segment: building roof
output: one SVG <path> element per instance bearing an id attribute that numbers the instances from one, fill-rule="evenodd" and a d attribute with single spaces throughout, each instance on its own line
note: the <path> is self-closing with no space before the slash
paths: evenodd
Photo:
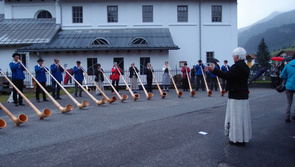
<path id="1" fill-rule="evenodd" d="M 22 45 L 26 44 L 47 43 L 51 41 L 51 40 L 56 34 L 59 30 L 61 25 L 57 25 L 55 19 L 4 19 L 0 20 L 0 45 Z"/>
<path id="2" fill-rule="evenodd" d="M 125 29 L 103 29 L 63 30 L 57 33 L 57 34 L 50 43 L 46 44 L 36 44 L 18 49 L 18 51 L 68 51 L 91 50 L 152 50 L 156 49 L 171 50 L 175 50 L 179 49 L 177 45 L 175 45 L 172 39 L 170 32 L 168 28 L 129 28 Z"/>
<path id="3" fill-rule="evenodd" d="M 295 55 L 295 50 L 293 51 L 285 51 L 283 50 L 279 52 L 275 57 L 282 57 L 280 56 L 284 53 L 288 56 L 289 56 L 293 57 L 291 56 Z"/>

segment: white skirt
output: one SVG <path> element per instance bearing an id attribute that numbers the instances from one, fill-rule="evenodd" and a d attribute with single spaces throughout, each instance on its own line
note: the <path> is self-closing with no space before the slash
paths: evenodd
<path id="1" fill-rule="evenodd" d="M 104 85 L 102 81 L 97 81 L 99 82 L 96 82 L 99 88 L 103 91 L 104 91 Z M 96 87 L 96 94 L 97 96 L 100 92 Z"/>
<path id="2" fill-rule="evenodd" d="M 137 80 L 136 76 L 132 76 L 134 77 L 130 78 L 130 86 L 131 90 L 138 90 L 139 89 Z"/>
<path id="3" fill-rule="evenodd" d="M 226 108 L 225 125 L 225 135 L 229 136 L 230 141 L 235 142 L 233 143 L 240 142 L 249 142 L 249 141 L 252 137 L 251 120 L 250 113 L 249 100 L 242 100 L 228 99 L 227 110 Z"/>

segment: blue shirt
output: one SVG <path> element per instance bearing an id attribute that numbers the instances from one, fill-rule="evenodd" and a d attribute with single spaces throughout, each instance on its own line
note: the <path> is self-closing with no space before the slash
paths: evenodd
<path id="1" fill-rule="evenodd" d="M 21 64 L 17 62 L 14 61 L 9 64 L 9 65 L 12 72 L 12 80 L 15 79 L 24 80 L 25 78 L 25 76 L 23 72 L 25 70 Z"/>
<path id="2" fill-rule="evenodd" d="M 198 63 L 195 67 L 196 71 L 196 76 L 201 76 L 202 75 L 201 66 L 198 65 Z M 204 71 L 205 65 L 202 64 L 202 69 L 204 73 Z"/>
<path id="3" fill-rule="evenodd" d="M 224 64 L 221 68 L 221 71 L 226 72 L 230 71 L 229 70 L 228 71 L 225 65 Z M 228 69 L 230 69 L 230 67 L 231 66 L 227 65 Z"/>
<path id="4" fill-rule="evenodd" d="M 54 62 L 50 67 L 52 75 L 53 75 L 56 80 L 60 82 L 61 81 L 63 80 L 62 75 L 62 74 L 64 71 L 64 69 L 58 66 L 57 68 L 57 66 Z M 51 81 L 54 82 L 56 81 L 52 78 Z"/>
<path id="5" fill-rule="evenodd" d="M 215 75 L 211 72 L 210 71 L 210 76 L 211 78 L 215 78 L 217 76 Z M 215 65 L 215 69 L 219 70 L 218 69 L 218 66 Z"/>
<path id="6" fill-rule="evenodd" d="M 83 81 L 84 78 L 82 69 L 80 69 L 76 66 L 74 66 L 73 71 L 74 74 L 74 78 L 78 81 Z"/>
<path id="7" fill-rule="evenodd" d="M 37 81 L 42 82 L 46 82 L 47 81 L 46 74 L 45 75 L 46 70 L 42 67 L 40 65 L 36 65 L 35 68 L 36 77 Z M 48 71 L 49 69 L 45 67 Z"/>

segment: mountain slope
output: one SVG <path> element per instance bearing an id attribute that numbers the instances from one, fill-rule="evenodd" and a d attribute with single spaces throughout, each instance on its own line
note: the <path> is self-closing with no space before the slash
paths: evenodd
<path id="1" fill-rule="evenodd" d="M 262 38 L 264 38 L 267 45 L 268 45 L 269 49 L 269 51 L 271 51 L 284 47 L 289 47 L 295 44 L 295 22 L 294 24 L 290 24 L 281 26 L 282 27 L 268 29 L 264 32 L 252 37 L 248 40 L 244 46 L 248 53 L 256 53 L 258 46 L 261 41 Z"/>
<path id="2" fill-rule="evenodd" d="M 290 24 L 295 23 L 295 10 L 287 12 L 286 12 L 279 15 L 273 18 L 268 21 L 255 25 L 249 29 L 244 31 L 243 32 L 238 34 L 238 42 L 239 46 L 245 47 L 247 50 L 246 43 L 256 42 L 254 41 L 249 41 L 249 40 L 258 35 L 262 33 L 263 33 L 269 29 L 274 28 L 281 27 L 281 26 Z M 259 42 L 261 40 L 260 38 Z"/>

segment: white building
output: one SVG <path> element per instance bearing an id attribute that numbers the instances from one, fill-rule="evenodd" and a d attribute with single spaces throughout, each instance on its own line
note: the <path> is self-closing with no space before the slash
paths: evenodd
<path id="1" fill-rule="evenodd" d="M 121 68 L 125 69 L 133 62 L 142 68 L 150 61 L 155 69 L 160 69 L 167 60 L 172 68 L 177 68 L 186 60 L 191 68 L 201 58 L 205 63 L 207 58 L 213 57 L 222 61 L 227 58 L 231 64 L 232 51 L 237 45 L 237 0 L 107 0 L 0 0 L 0 52 L 1 60 L 0 65 L 2 69 L 10 71 L 8 64 L 12 60 L 11 55 L 16 51 L 22 53 L 22 57 L 31 71 L 39 57 L 44 58 L 46 67 L 52 64 L 55 57 L 59 57 L 61 63 L 66 64 L 70 67 L 74 66 L 76 61 L 80 60 L 85 68 L 86 65 L 91 71 L 94 64 L 101 63 L 105 70 L 111 69 L 113 61 L 119 61 Z"/>

